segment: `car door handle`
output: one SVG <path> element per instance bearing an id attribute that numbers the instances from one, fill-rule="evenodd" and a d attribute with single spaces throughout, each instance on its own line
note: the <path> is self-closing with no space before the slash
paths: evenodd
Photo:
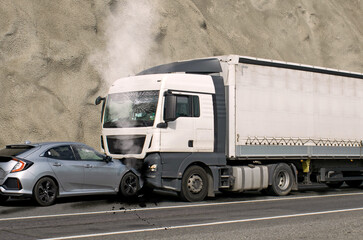
<path id="1" fill-rule="evenodd" d="M 62 166 L 62 164 L 58 162 L 56 162 L 52 165 L 58 167 Z"/>
<path id="2" fill-rule="evenodd" d="M 89 164 L 85 165 L 85 168 L 93 168 L 93 166 Z"/>

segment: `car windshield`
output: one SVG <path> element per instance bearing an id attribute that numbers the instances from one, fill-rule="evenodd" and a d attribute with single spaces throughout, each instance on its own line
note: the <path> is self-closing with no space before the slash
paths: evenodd
<path id="1" fill-rule="evenodd" d="M 103 128 L 115 128 L 138 127 L 147 127 L 152 126 L 154 122 L 158 99 L 159 91 L 155 90 L 150 91 L 141 91 L 133 92 L 117 93 L 108 95 L 107 105 L 106 105 Z"/>

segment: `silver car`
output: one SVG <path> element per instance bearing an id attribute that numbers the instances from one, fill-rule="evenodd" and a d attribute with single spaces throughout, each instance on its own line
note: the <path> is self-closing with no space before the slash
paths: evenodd
<path id="1" fill-rule="evenodd" d="M 115 194 L 120 193 L 124 196 L 129 197 L 136 195 L 141 186 L 142 182 L 137 171 L 124 165 L 122 162 L 100 153 L 85 144 L 73 142 L 49 142 L 45 143 L 14 145 L 9 145 L 5 148 L 0 150 L 0 201 L 6 201 L 10 196 L 17 197 L 32 197 L 39 205 L 46 206 L 53 204 L 58 197 L 73 196 L 96 194 Z"/>

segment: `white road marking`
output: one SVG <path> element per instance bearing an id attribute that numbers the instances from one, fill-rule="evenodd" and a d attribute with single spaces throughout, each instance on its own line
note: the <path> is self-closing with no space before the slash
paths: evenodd
<path id="1" fill-rule="evenodd" d="M 308 216 L 328 214 L 335 213 L 349 212 L 358 211 L 362 211 L 363 208 L 353 208 L 351 209 L 345 209 L 326 211 L 317 212 L 303 213 L 297 214 L 285 215 L 266 217 L 246 219 L 223 221 L 205 223 L 197 224 L 186 225 L 172 226 L 165 227 L 151 228 L 132 230 L 114 232 L 100 233 L 92 234 L 78 235 L 61 237 L 44 239 L 42 240 L 50 240 L 71 239 L 83 238 L 94 237 L 100 237 L 112 235 L 117 235 L 133 233 L 146 232 L 177 229 L 197 227 L 203 227 L 208 226 L 228 224 L 239 223 L 258 221 L 269 220 L 288 218 Z"/>
<path id="2" fill-rule="evenodd" d="M 241 201 L 226 202 L 216 203 L 209 203 L 193 204 L 179 205 L 159 207 L 143 208 L 126 209 L 116 210 L 101 211 L 91 212 L 69 213 L 63 214 L 45 215 L 33 216 L 20 217 L 4 218 L 0 218 L 0 222 L 3 221 L 21 220 L 34 219 L 46 218 L 59 217 L 76 216 L 89 215 L 113 213 L 126 212 L 144 211 L 157 210 L 172 209 L 185 208 L 196 207 L 215 206 L 250 203 L 270 202 L 275 201 L 298 200 L 305 199 L 320 198 L 335 197 L 339 197 L 359 195 L 363 195 L 363 193 L 347 193 L 343 194 L 339 194 L 321 195 L 313 196 L 291 197 L 278 197 L 270 199 L 253 200 Z"/>

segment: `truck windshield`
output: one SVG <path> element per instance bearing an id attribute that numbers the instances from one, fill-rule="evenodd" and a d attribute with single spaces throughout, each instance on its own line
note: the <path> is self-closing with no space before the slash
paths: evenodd
<path id="1" fill-rule="evenodd" d="M 144 91 L 130 92 L 110 94 L 109 93 L 105 112 L 103 128 L 115 128 L 138 127 L 145 127 L 152 126 L 154 122 L 158 99 L 159 91 L 155 90 L 150 91 Z"/>

